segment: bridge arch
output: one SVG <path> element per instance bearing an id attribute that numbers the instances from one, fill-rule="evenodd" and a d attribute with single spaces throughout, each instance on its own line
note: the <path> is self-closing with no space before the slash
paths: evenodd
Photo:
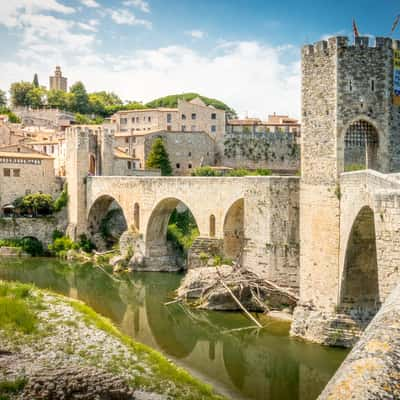
<path id="1" fill-rule="evenodd" d="M 369 206 L 364 206 L 359 212 L 353 223 L 347 244 L 344 262 L 340 295 L 340 306 L 343 311 L 351 313 L 361 313 L 360 317 L 364 319 L 371 319 L 380 307 L 380 300 L 376 243 L 374 212 Z"/>
<path id="2" fill-rule="evenodd" d="M 114 197 L 110 195 L 100 195 L 92 204 L 89 210 L 87 220 L 87 229 L 89 237 L 98 239 L 96 245 L 102 247 L 106 247 L 115 243 L 119 240 L 119 236 L 128 229 L 127 220 L 122 207 Z M 111 230 L 114 232 L 106 232 L 107 227 L 107 223 L 111 224 L 116 228 Z M 99 243 L 100 237 L 107 243 Z M 110 234 L 109 239 L 106 238 L 107 234 Z M 105 220 L 106 217 L 108 221 Z"/>
<path id="3" fill-rule="evenodd" d="M 188 205 L 179 199 L 174 197 L 168 197 L 158 202 L 152 210 L 145 230 L 146 234 L 145 235 L 146 257 L 150 265 L 154 262 L 163 264 L 164 263 L 173 263 L 179 270 L 182 265 L 180 265 L 176 256 L 176 249 L 173 249 L 168 245 L 167 238 L 168 227 L 172 213 L 176 210 L 180 210 L 178 212 L 189 210 L 194 219 L 197 226 L 198 227 L 197 219 Z M 173 264 L 170 268 L 174 269 Z"/>
<path id="4" fill-rule="evenodd" d="M 223 249 L 224 256 L 236 260 L 241 254 L 243 249 L 244 243 L 244 200 L 245 199 L 241 198 L 232 203 L 225 214 L 223 229 L 223 236 L 224 240 Z"/>

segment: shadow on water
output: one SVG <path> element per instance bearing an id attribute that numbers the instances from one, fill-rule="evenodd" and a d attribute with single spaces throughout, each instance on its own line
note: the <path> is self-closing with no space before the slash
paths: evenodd
<path id="1" fill-rule="evenodd" d="M 201 379 L 213 384 L 217 390 L 229 397 L 237 399 L 289 400 L 314 400 L 348 353 L 344 350 L 327 348 L 295 340 L 288 336 L 289 324 L 280 321 L 263 319 L 263 324 L 267 324 L 267 328 L 261 331 L 251 330 L 228 332 L 233 329 L 249 326 L 249 321 L 239 313 L 196 311 L 177 304 L 166 306 L 162 304 L 171 298 L 171 294 L 178 286 L 183 275 L 160 273 L 136 273 L 119 281 L 101 270 L 90 265 L 71 265 L 52 259 L 0 259 L 0 279 L 34 283 L 39 287 L 51 290 L 83 301 L 101 314 L 111 319 L 126 334 L 162 352 Z"/>

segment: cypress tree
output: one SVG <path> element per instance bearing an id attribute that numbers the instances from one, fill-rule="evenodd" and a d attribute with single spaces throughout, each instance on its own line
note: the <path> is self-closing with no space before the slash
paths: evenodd
<path id="1" fill-rule="evenodd" d="M 163 176 L 168 176 L 172 174 L 172 170 L 168 154 L 165 148 L 162 138 L 158 138 L 152 143 L 152 148 L 148 156 L 146 163 L 146 168 L 155 168 L 160 169 Z"/>
<path id="2" fill-rule="evenodd" d="M 39 87 L 39 82 L 37 73 L 35 73 L 34 76 L 33 82 L 33 86 L 37 88 Z"/>

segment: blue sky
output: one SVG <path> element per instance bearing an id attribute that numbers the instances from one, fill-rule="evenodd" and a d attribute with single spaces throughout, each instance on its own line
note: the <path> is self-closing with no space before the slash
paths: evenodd
<path id="1" fill-rule="evenodd" d="M 318 2 L 313 1 L 209 0 L 196 1 L 178 0 L 1 0 L 0 5 L 0 42 L 2 50 L 0 56 L 0 88 L 7 90 L 11 82 L 19 80 L 32 80 L 33 73 L 38 72 L 41 83 L 46 85 L 55 65 L 60 64 L 70 83 L 82 80 L 90 91 L 106 89 L 115 92 L 125 99 L 144 101 L 167 94 L 196 91 L 211 97 L 217 97 L 231 105 L 242 115 L 264 117 L 273 111 L 299 116 L 300 89 L 300 46 L 334 34 L 351 35 L 352 18 L 356 17 L 361 34 L 387 36 L 396 15 L 400 13 L 399 0 L 359 1 L 330 0 Z M 394 36 L 400 38 L 400 28 Z"/>

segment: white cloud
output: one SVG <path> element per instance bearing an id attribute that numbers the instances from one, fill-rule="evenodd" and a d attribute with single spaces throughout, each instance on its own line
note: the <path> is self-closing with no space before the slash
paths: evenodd
<path id="1" fill-rule="evenodd" d="M 225 43 L 223 47 L 217 47 L 210 52 L 214 56 L 205 56 L 190 48 L 179 46 L 172 46 L 151 50 L 140 50 L 132 52 L 128 55 L 117 57 L 113 55 L 98 56 L 93 52 L 76 58 L 55 54 L 50 55 L 46 60 L 34 60 L 33 65 L 0 64 L 3 82 L 8 84 L 16 80 L 26 79 L 31 80 L 32 71 L 38 72 L 41 79 L 48 76 L 50 66 L 61 64 L 64 73 L 69 79 L 70 84 L 81 79 L 89 91 L 104 90 L 114 91 L 124 99 L 147 101 L 168 94 L 192 91 L 220 99 L 236 109 L 239 114 L 265 118 L 267 114 L 273 112 L 289 114 L 298 117 L 300 113 L 300 62 L 298 58 L 288 63 L 282 61 L 289 55 L 287 47 L 278 48 L 256 42 Z"/>
<path id="2" fill-rule="evenodd" d="M 70 14 L 76 12 L 72 7 L 68 7 L 55 0 L 14 0 L 12 1 L 4 1 L 0 6 L 0 23 L 8 27 L 18 27 L 20 24 L 20 16 L 27 14 L 32 14 L 40 12 L 53 12 L 65 14 Z"/>
<path id="3" fill-rule="evenodd" d="M 101 6 L 94 0 L 80 0 L 82 4 L 86 6 L 86 7 L 93 8 L 97 8 Z"/>
<path id="4" fill-rule="evenodd" d="M 122 3 L 126 6 L 132 6 L 137 8 L 146 13 L 149 13 L 150 11 L 150 7 L 148 2 L 144 0 L 127 0 Z"/>
<path id="5" fill-rule="evenodd" d="M 195 39 L 202 39 L 206 36 L 205 32 L 204 32 L 200 30 L 193 30 L 189 31 L 186 31 L 185 34 L 190 36 Z"/>
<path id="6" fill-rule="evenodd" d="M 142 19 L 138 19 L 134 14 L 129 11 L 125 9 L 115 10 L 110 9 L 109 11 L 112 19 L 115 23 L 123 25 L 123 24 L 135 26 L 139 26 L 140 25 L 146 27 L 147 29 L 151 29 L 152 28 L 152 24 L 150 21 Z"/>

